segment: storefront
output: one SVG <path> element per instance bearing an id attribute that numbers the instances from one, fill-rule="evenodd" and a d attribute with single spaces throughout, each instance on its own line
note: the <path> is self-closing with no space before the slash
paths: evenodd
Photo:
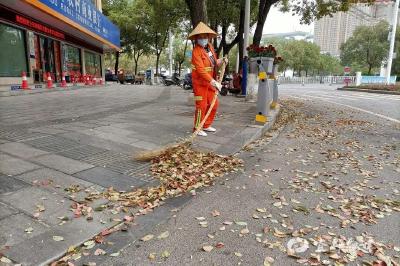
<path id="1" fill-rule="evenodd" d="M 0 3 L 0 85 L 20 84 L 22 72 L 26 72 L 28 77 L 28 83 L 32 84 L 45 82 L 49 73 L 54 82 L 61 82 L 62 74 L 65 74 L 67 81 L 71 81 L 69 76 L 79 76 L 88 74 L 98 77 L 104 77 L 104 71 L 103 56 L 105 52 L 119 50 L 119 29 L 110 22 L 95 6 L 96 1 L 90 0 L 71 1 L 39 0 L 5 0 Z"/>

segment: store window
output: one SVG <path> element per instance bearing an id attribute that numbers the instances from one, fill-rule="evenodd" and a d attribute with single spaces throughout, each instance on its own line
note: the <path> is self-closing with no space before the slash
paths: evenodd
<path id="1" fill-rule="evenodd" d="M 19 29 L 0 23 L 0 77 L 20 77 L 22 71 L 27 72 L 27 58 L 25 40 L 25 32 Z"/>
<path id="2" fill-rule="evenodd" d="M 101 58 L 99 54 L 97 54 L 85 51 L 85 63 L 86 73 L 92 75 L 99 77 L 102 75 L 101 68 Z"/>
<path id="3" fill-rule="evenodd" d="M 67 75 L 72 75 L 72 74 L 76 75 L 80 75 L 82 72 L 81 60 L 81 56 L 80 49 L 69 45 L 64 44 L 62 49 L 63 53 L 63 71 L 67 72 Z"/>

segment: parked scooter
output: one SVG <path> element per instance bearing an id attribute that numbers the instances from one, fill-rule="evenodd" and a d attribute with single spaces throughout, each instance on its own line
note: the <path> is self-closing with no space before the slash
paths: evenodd
<path id="1" fill-rule="evenodd" d="M 183 82 L 183 89 L 186 90 L 193 90 L 192 81 L 192 75 L 193 74 L 189 73 L 185 75 Z"/>
<path id="2" fill-rule="evenodd" d="M 163 80 L 165 86 L 175 85 L 180 86 L 182 86 L 182 81 L 179 76 L 178 73 L 175 73 L 171 76 L 173 77 L 165 77 Z"/>

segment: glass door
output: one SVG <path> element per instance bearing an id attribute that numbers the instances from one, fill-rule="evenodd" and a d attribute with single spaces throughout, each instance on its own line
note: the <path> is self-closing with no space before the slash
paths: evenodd
<path id="1" fill-rule="evenodd" d="M 48 72 L 50 72 L 53 81 L 55 81 L 56 76 L 56 72 L 54 56 L 54 49 L 53 40 L 50 39 L 42 36 L 40 38 L 40 48 L 41 54 L 42 68 L 45 78 Z M 43 79 L 47 81 L 47 78 Z"/>

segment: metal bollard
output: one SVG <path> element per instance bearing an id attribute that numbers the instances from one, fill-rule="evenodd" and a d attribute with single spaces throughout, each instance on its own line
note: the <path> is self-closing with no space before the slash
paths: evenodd
<path id="1" fill-rule="evenodd" d="M 268 121 L 267 118 L 269 114 L 269 109 L 271 100 L 270 91 L 270 87 L 268 83 L 268 79 L 267 74 L 265 70 L 261 61 L 262 60 L 258 61 L 259 71 L 258 76 L 259 82 L 257 98 L 257 109 L 256 122 L 265 123 Z"/>

